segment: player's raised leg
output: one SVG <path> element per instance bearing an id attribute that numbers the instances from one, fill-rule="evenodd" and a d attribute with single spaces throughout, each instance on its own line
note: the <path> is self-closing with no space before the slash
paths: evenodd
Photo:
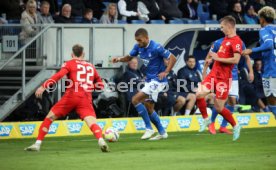
<path id="1" fill-rule="evenodd" d="M 233 141 L 235 141 L 239 138 L 240 134 L 241 126 L 238 124 L 237 124 L 232 115 L 232 114 L 225 106 L 226 99 L 220 99 L 216 98 L 215 103 L 215 107 L 217 112 L 222 115 L 224 119 L 232 125 L 233 129 Z"/>
<path id="2" fill-rule="evenodd" d="M 51 111 L 50 111 L 40 126 L 39 131 L 39 132 L 36 142 L 32 145 L 24 149 L 24 150 L 29 151 L 40 151 L 40 149 L 42 142 L 44 139 L 49 130 L 50 126 L 54 120 L 56 120 L 58 117 Z"/>
<path id="3" fill-rule="evenodd" d="M 96 118 L 92 116 L 86 116 L 84 119 L 84 120 L 98 141 L 98 144 L 100 148 L 102 151 L 103 152 L 110 152 L 109 148 L 107 144 L 104 140 L 102 136 L 102 129 L 98 126 L 96 122 Z"/>
<path id="4" fill-rule="evenodd" d="M 154 133 L 154 131 L 151 125 L 149 114 L 144 104 L 143 103 L 148 97 L 149 96 L 142 92 L 138 92 L 132 99 L 132 103 L 135 107 L 137 111 L 141 116 L 145 124 L 146 130 L 144 134 L 141 138 L 142 139 L 149 139 Z"/>
<path id="5" fill-rule="evenodd" d="M 204 120 L 201 126 L 200 127 L 199 132 L 203 132 L 208 126 L 211 122 L 209 118 L 208 119 L 207 109 L 207 105 L 205 100 L 205 96 L 207 96 L 210 92 L 209 88 L 208 88 L 203 84 L 202 83 L 199 87 L 199 88 L 196 94 L 196 102 L 197 106 L 199 109 Z"/>
<path id="6" fill-rule="evenodd" d="M 150 102 L 145 102 L 145 105 L 148 111 L 149 114 L 150 112 L 150 119 L 153 124 L 154 124 L 157 129 L 159 134 L 154 137 L 150 138 L 150 140 L 157 140 L 164 139 L 168 138 L 168 135 L 165 130 L 161 123 L 160 119 L 157 113 L 154 109 L 154 102 L 148 101 Z"/>

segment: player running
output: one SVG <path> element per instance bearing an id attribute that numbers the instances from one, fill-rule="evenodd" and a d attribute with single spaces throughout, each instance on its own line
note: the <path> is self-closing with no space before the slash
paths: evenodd
<path id="1" fill-rule="evenodd" d="M 238 66 L 236 63 L 232 71 L 232 84 L 231 84 L 228 98 L 227 105 L 226 103 L 226 108 L 232 113 L 234 112 L 234 108 L 239 97 L 239 92 L 238 73 Z M 215 125 L 215 121 L 218 114 L 218 113 L 215 108 L 213 108 L 212 113 L 211 119 L 211 123 L 209 126 L 209 132 L 212 134 L 216 134 Z M 250 57 L 248 55 L 244 55 L 247 66 L 249 70 L 249 81 L 251 81 L 251 83 L 254 79 L 254 72 L 252 66 Z M 210 52 L 218 52 L 221 45 L 224 39 L 225 38 L 222 38 L 215 41 L 210 50 Z M 231 134 L 233 133 L 226 128 L 227 124 L 227 122 L 224 118 L 219 129 L 220 134 L 221 133 Z M 203 72 L 203 76 L 205 79 L 207 69 L 210 63 L 208 63 L 206 62 L 204 66 Z M 242 50 L 246 49 L 244 42 L 242 45 Z M 201 131 L 204 131 L 206 129 L 201 129 Z M 207 59 L 209 58 L 209 54 L 206 58 Z"/>
<path id="2" fill-rule="evenodd" d="M 247 49 L 243 51 L 243 55 L 248 55 L 252 53 L 258 52 L 262 52 L 262 59 L 264 63 L 264 73 L 262 74 L 263 86 L 264 92 L 268 102 L 269 108 L 272 112 L 274 115 L 276 120 L 276 26 L 272 24 L 274 23 L 273 22 L 276 17 L 275 9 L 271 7 L 263 7 L 258 13 L 260 24 L 262 28 L 259 32 L 260 42 L 260 46 L 251 49 Z"/>
<path id="3" fill-rule="evenodd" d="M 37 89 L 35 93 L 36 97 L 42 97 L 43 92 L 52 85 L 64 76 L 66 75 L 71 80 L 70 85 L 66 90 L 62 98 L 53 106 L 41 125 L 39 129 L 39 133 L 37 139 L 35 143 L 29 147 L 25 148 L 25 150 L 30 151 L 39 151 L 43 140 L 45 136 L 48 132 L 51 124 L 55 120 L 68 114 L 70 111 L 75 109 L 78 114 L 79 114 L 80 118 L 84 120 L 94 135 L 98 140 L 98 144 L 103 152 L 109 152 L 108 146 L 102 137 L 102 131 L 100 127 L 96 124 L 96 115 L 92 103 L 92 97 L 91 93 L 93 89 L 103 89 L 103 84 L 101 78 L 95 68 L 91 63 L 84 61 L 84 56 L 83 47 L 77 44 L 73 46 L 72 51 L 72 59 L 63 64 L 63 65 L 59 72 L 58 72 L 49 79 L 43 83 L 43 85 Z"/>
<path id="4" fill-rule="evenodd" d="M 216 97 L 214 106 L 217 112 L 220 114 L 232 125 L 234 134 L 233 135 L 233 141 L 235 141 L 239 138 L 240 134 L 241 126 L 237 124 L 232 115 L 230 111 L 226 107 L 225 109 L 225 104 L 227 100 L 232 76 L 232 71 L 234 64 L 238 64 L 241 56 L 242 48 L 242 42 L 238 35 L 237 37 L 235 25 L 236 25 L 234 18 L 230 16 L 226 16 L 220 20 L 221 29 L 225 36 L 217 53 L 209 52 L 209 53 L 212 58 L 207 60 L 207 62 L 211 62 L 212 59 L 215 61 L 212 69 L 208 76 L 204 79 L 200 85 L 199 89 L 196 94 L 197 96 L 197 105 L 201 113 L 204 120 L 200 130 L 202 129 L 205 130 L 207 126 L 211 123 L 210 119 L 208 118 L 207 109 L 207 105 L 204 97 L 213 91 L 216 93 Z"/>
<path id="5" fill-rule="evenodd" d="M 160 121 L 158 114 L 154 110 L 154 102 L 157 102 L 158 93 L 162 91 L 165 87 L 167 83 L 167 79 L 166 77 L 171 70 L 174 65 L 176 61 L 175 56 L 165 49 L 159 44 L 154 41 L 149 39 L 148 33 L 146 29 L 141 28 L 136 31 L 135 36 L 137 43 L 128 55 L 123 57 L 114 58 L 112 59 L 113 63 L 122 62 L 127 62 L 133 57 L 139 56 L 143 61 L 144 65 L 147 67 L 146 72 L 146 80 L 144 88 L 135 95 L 132 99 L 132 103 L 135 107 L 137 111 L 142 117 L 145 124 L 146 130 L 144 134 L 140 139 L 146 139 L 155 140 L 166 139 L 168 136 Z M 153 137 L 154 131 L 151 125 L 151 121 L 155 125 L 159 133 L 157 136 Z M 165 66 L 164 59 L 169 60 L 168 67 Z M 150 101 L 147 99 L 153 99 Z"/>

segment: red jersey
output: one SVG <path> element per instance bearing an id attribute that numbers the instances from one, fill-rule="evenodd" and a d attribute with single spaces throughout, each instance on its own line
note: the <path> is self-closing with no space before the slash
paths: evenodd
<path id="1" fill-rule="evenodd" d="M 59 72 L 58 72 L 45 82 L 41 85 L 45 88 L 46 88 L 50 86 L 56 82 L 64 76 L 67 75 L 67 78 L 71 80 L 67 86 L 66 92 L 67 91 L 71 90 L 77 93 L 82 92 L 88 92 L 91 94 L 92 89 L 102 89 L 103 87 L 103 83 L 100 76 L 99 75 L 94 66 L 90 63 L 83 60 L 76 59 L 72 59 L 72 60 L 65 62 Z"/>
<path id="2" fill-rule="evenodd" d="M 218 52 L 217 53 L 218 57 L 223 58 L 230 58 L 234 57 L 234 53 L 238 53 L 241 54 L 242 50 L 242 41 L 239 36 L 235 36 L 230 38 L 226 37 L 224 38 Z M 218 78 L 225 79 L 233 78 L 232 77 L 232 70 L 234 66 L 234 64 L 228 64 L 216 61 L 215 61 L 212 69 L 210 74 Z"/>

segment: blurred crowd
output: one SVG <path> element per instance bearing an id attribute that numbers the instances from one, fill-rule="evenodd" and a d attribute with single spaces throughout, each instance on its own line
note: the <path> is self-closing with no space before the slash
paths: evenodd
<path id="1" fill-rule="evenodd" d="M 50 23 L 101 23 L 105 24 L 128 23 L 156 23 L 151 21 L 157 20 L 161 23 L 169 23 L 173 20 L 198 20 L 202 21 L 209 20 L 213 20 L 217 21 L 221 18 L 227 15 L 232 15 L 236 20 L 238 24 L 257 24 L 258 22 L 257 12 L 264 6 L 271 6 L 276 8 L 276 0 L 0 0 L 0 24 L 11 23 L 33 24 Z"/>

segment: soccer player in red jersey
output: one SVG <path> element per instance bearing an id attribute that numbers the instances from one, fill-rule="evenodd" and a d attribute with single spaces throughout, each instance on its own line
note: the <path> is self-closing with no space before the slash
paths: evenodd
<path id="1" fill-rule="evenodd" d="M 242 41 L 236 33 L 235 23 L 235 19 L 230 16 L 226 16 L 220 20 L 221 30 L 225 35 L 219 50 L 217 53 L 210 52 L 211 59 L 207 59 L 207 62 L 212 62 L 214 59 L 214 64 L 212 70 L 208 75 L 202 82 L 198 91 L 196 95 L 197 97 L 197 105 L 201 113 L 204 120 L 200 128 L 199 133 L 205 130 L 207 126 L 211 123 L 210 119 L 208 118 L 206 102 L 204 98 L 207 95 L 211 92 L 214 91 L 216 95 L 215 103 L 215 107 L 216 111 L 220 114 L 232 125 L 233 129 L 233 139 L 234 141 L 238 139 L 240 135 L 241 126 L 236 123 L 231 113 L 225 106 L 228 96 L 232 79 L 232 71 L 234 64 L 238 64 L 241 56 L 242 48 Z"/>
<path id="2" fill-rule="evenodd" d="M 83 47 L 78 44 L 73 46 L 72 51 L 72 59 L 63 64 L 63 65 L 59 72 L 58 72 L 49 79 L 43 83 L 43 85 L 37 89 L 35 93 L 36 97 L 42 97 L 43 92 L 52 85 L 64 76 L 66 75 L 70 79 L 70 83 L 67 88 L 62 98 L 53 106 L 41 125 L 39 129 L 39 133 L 37 139 L 35 143 L 29 147 L 25 148 L 25 150 L 30 151 L 39 151 L 42 142 L 45 136 L 48 132 L 51 124 L 55 120 L 68 114 L 70 111 L 75 109 L 81 119 L 83 119 L 98 140 L 98 144 L 103 152 L 109 152 L 108 146 L 102 137 L 102 131 L 100 127 L 96 124 L 96 115 L 92 103 L 92 96 L 91 92 L 95 89 L 102 90 L 104 85 L 101 78 L 95 68 L 92 64 L 84 60 L 84 56 Z"/>

